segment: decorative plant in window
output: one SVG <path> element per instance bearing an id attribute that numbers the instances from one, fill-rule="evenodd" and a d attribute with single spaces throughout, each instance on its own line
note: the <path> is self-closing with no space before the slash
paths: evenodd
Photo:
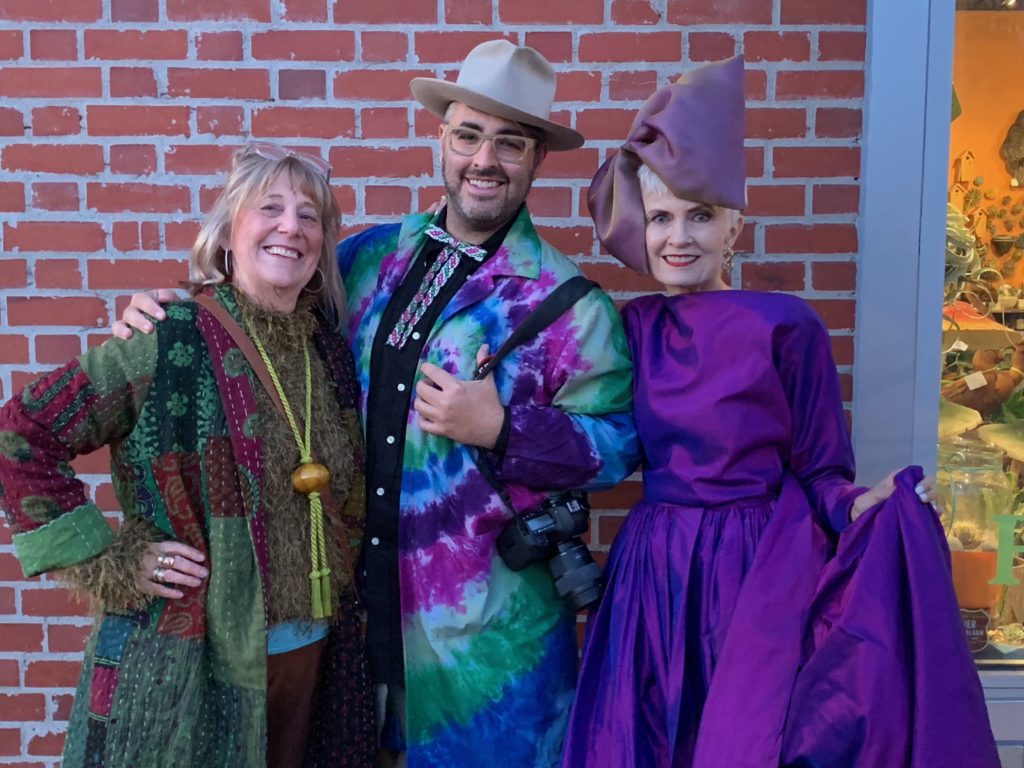
<path id="1" fill-rule="evenodd" d="M 947 303 L 959 300 L 969 301 L 980 311 L 987 313 L 989 306 L 994 302 L 997 290 L 1003 279 L 1001 272 L 986 263 L 987 248 L 981 241 L 976 232 L 977 226 L 988 216 L 980 206 L 982 195 L 977 184 L 966 193 L 964 200 L 965 211 L 971 211 L 970 217 L 950 203 L 947 210 L 945 273 L 945 299 Z"/>

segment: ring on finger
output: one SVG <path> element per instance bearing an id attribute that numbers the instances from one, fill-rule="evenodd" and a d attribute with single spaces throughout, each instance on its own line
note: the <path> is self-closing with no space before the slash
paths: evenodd
<path id="1" fill-rule="evenodd" d="M 165 577 L 165 570 L 160 567 L 156 567 L 152 573 L 152 577 L 153 581 L 159 582 L 163 582 Z"/>
<path id="2" fill-rule="evenodd" d="M 172 555 L 162 554 L 157 557 L 157 564 L 159 568 L 166 569 L 172 569 L 175 562 L 175 557 Z"/>

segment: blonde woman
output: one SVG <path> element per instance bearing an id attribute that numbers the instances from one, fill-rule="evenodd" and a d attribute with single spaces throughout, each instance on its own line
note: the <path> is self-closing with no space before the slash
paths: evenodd
<path id="1" fill-rule="evenodd" d="M 223 191 L 198 237 L 192 254 L 193 300 L 172 305 L 154 334 L 111 340 L 31 384 L 0 411 L 0 481 L 4 489 L 2 502 L 26 576 L 56 570 L 92 598 L 99 614 L 86 656 L 66 741 L 63 766 L 371 766 L 375 755 L 372 702 L 352 573 L 360 544 L 365 499 L 353 360 L 336 333 L 344 311 L 344 296 L 334 256 L 339 214 L 329 186 L 329 166 L 319 157 L 255 142 L 237 153 Z M 126 519 L 116 534 L 68 467 L 72 457 L 110 445 L 115 488 Z"/>

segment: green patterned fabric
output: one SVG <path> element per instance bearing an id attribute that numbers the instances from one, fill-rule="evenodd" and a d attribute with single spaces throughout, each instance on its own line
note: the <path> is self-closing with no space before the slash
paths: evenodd
<path id="1" fill-rule="evenodd" d="M 89 503 L 57 518 L 42 527 L 14 535 L 14 544 L 26 576 L 36 575 L 49 569 L 72 565 L 102 552 L 115 538 L 109 524 L 94 503 Z"/>
<path id="2" fill-rule="evenodd" d="M 67 768 L 247 767 L 266 764 L 267 595 L 270 590 L 263 486 L 264 464 L 252 370 L 218 323 L 191 301 L 171 306 L 154 334 L 109 341 L 34 383 L 0 410 L 0 481 L 6 491 L 1 503 L 15 533 L 15 547 L 28 574 L 85 562 L 107 549 L 115 535 L 68 466 L 74 456 L 110 445 L 114 488 L 126 516 L 143 520 L 164 537 L 186 543 L 204 552 L 211 575 L 179 600 L 158 599 L 125 612 L 101 614 L 88 647 L 61 763 Z M 312 765 L 368 767 L 372 760 L 372 706 L 354 605 L 347 594 L 325 645 L 320 686 L 326 691 L 349 690 L 345 722 L 326 702 L 317 706 L 334 719 L 313 729 Z M 339 398 L 330 413 L 354 415 L 356 392 L 350 357 L 339 342 L 317 346 Z M 221 288 L 216 295 L 232 311 L 230 290 Z"/>

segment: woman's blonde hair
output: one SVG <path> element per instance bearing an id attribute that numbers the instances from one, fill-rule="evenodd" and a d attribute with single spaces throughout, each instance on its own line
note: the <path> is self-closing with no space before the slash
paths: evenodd
<path id="1" fill-rule="evenodd" d="M 643 195 L 674 195 L 660 177 L 646 164 L 641 164 L 637 171 L 637 175 Z M 714 209 L 725 211 L 729 218 L 728 224 L 730 228 L 736 227 L 742 214 L 740 210 L 714 205 Z"/>
<path id="2" fill-rule="evenodd" d="M 339 326 L 344 322 L 346 311 L 346 295 L 337 264 L 335 250 L 339 236 L 340 212 L 326 177 L 293 154 L 283 154 L 279 159 L 270 159 L 244 146 L 235 153 L 232 167 L 224 186 L 199 232 L 192 249 L 190 267 L 190 290 L 194 295 L 205 286 L 231 282 L 230 270 L 226 266 L 224 243 L 230 242 L 232 227 L 242 208 L 266 192 L 280 173 L 287 171 L 296 190 L 307 197 L 317 210 L 323 233 L 323 241 L 317 267 L 323 278 L 322 285 L 307 291 L 314 295 L 316 303 L 329 321 Z"/>

